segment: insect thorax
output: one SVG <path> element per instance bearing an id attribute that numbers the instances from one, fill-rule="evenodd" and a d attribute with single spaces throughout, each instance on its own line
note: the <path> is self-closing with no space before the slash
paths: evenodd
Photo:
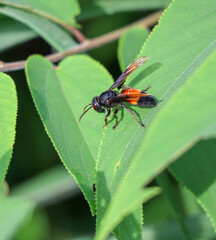
<path id="1" fill-rule="evenodd" d="M 107 108 L 108 108 L 112 107 L 116 105 L 116 103 L 112 102 L 114 103 L 109 102 L 110 99 L 118 95 L 119 94 L 115 91 L 105 91 L 107 92 L 103 92 L 99 97 L 99 101 L 101 105 Z"/>

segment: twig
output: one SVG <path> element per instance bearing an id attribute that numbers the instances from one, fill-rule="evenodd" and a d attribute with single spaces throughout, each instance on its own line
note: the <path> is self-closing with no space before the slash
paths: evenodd
<path id="1" fill-rule="evenodd" d="M 76 39 L 80 42 L 84 42 L 86 39 L 84 35 L 76 28 L 70 25 L 62 23 L 59 23 L 60 25 L 71 32 Z"/>
<path id="2" fill-rule="evenodd" d="M 52 62 L 56 62 L 62 59 L 67 56 L 75 54 L 99 47 L 105 44 L 113 41 L 117 39 L 124 33 L 128 30 L 137 26 L 141 26 L 145 28 L 149 27 L 155 24 L 158 20 L 162 13 L 162 11 L 158 11 L 158 12 L 152 14 L 131 24 L 111 32 L 95 38 L 87 40 L 84 41 L 72 48 L 68 50 L 63 52 L 59 52 L 46 56 L 46 58 Z M 0 71 L 5 72 L 24 69 L 26 61 L 22 59 L 22 61 L 13 62 L 9 63 L 5 63 L 2 65 L 0 65 Z"/>

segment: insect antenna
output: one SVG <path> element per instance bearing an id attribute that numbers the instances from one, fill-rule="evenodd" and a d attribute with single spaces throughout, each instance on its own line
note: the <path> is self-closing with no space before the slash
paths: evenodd
<path id="1" fill-rule="evenodd" d="M 87 112 L 93 107 L 91 103 L 87 105 L 86 105 L 81 116 L 80 115 L 79 121 L 79 123 L 86 112 Z M 87 110 L 85 109 L 90 105 L 91 105 Z"/>
<path id="2" fill-rule="evenodd" d="M 92 103 L 87 104 L 84 108 L 83 111 L 84 112 L 86 108 L 90 105 L 92 105 Z"/>

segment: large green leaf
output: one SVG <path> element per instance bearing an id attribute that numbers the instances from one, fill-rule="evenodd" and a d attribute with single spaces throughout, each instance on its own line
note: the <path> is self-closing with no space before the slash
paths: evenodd
<path id="1" fill-rule="evenodd" d="M 85 1 L 81 3 L 81 14 L 82 15 L 78 16 L 78 20 L 85 20 L 91 18 L 105 15 L 109 15 L 121 12 L 141 11 L 146 10 L 153 9 L 157 9 L 166 7 L 170 2 L 170 0 L 136 0 L 132 1 L 126 0 L 128 1 L 122 0 L 102 0 L 104 1 L 98 0 L 93 0 L 91 1 Z"/>
<path id="2" fill-rule="evenodd" d="M 216 34 L 215 30 L 216 12 L 216 3 L 212 0 L 208 2 L 208 7 L 197 8 L 196 5 L 202 5 L 203 1 L 196 1 L 176 0 L 168 9 L 160 21 L 158 26 L 154 31 L 142 50 L 140 56 L 149 56 L 150 60 L 146 65 L 144 71 L 142 67 L 131 74 L 134 80 L 130 81 L 130 86 L 142 89 L 151 83 L 152 88 L 148 91 L 161 100 L 156 108 L 147 110 L 137 109 L 137 112 L 142 120 L 147 125 L 146 129 L 141 128 L 129 113 L 124 113 L 124 118 L 115 131 L 108 130 L 101 147 L 100 159 L 97 166 L 99 174 L 97 176 L 97 200 L 98 232 L 97 239 L 104 238 L 123 217 L 139 202 L 143 199 L 142 192 L 140 187 L 154 177 L 158 171 L 167 166 L 169 158 L 164 159 L 159 151 L 154 149 L 159 146 L 149 142 L 146 138 L 146 133 L 156 132 L 154 125 L 148 126 L 155 116 L 165 105 L 178 88 L 184 84 L 185 82 L 207 57 L 212 53 L 216 46 Z M 166 121 L 166 128 L 156 128 L 161 139 L 167 136 L 167 131 L 171 127 Z M 160 146 L 164 150 L 172 147 L 164 139 Z M 183 136 L 194 132 L 187 131 L 186 133 L 179 127 L 179 131 Z M 149 157 L 151 153 L 156 155 L 160 153 L 159 159 Z M 130 172 L 131 164 L 136 171 Z M 108 151 L 106 146 L 108 145 L 112 151 Z M 105 189 L 107 190 L 107 194 L 103 195 Z M 153 138 L 159 141 L 158 136 Z M 128 169 L 131 177 L 128 177 Z M 149 78 L 142 81 L 147 76 Z M 122 186 L 118 186 L 122 181 Z M 147 149 L 149 156 L 146 155 Z M 126 176 L 127 181 L 123 179 Z"/>
<path id="3" fill-rule="evenodd" d="M 65 22 L 70 24 L 74 24 L 75 22 L 75 16 L 79 14 L 80 10 L 79 11 L 79 6 L 77 2 L 77 0 L 62 0 L 60 1 L 56 0 L 52 0 L 52 2 L 41 0 L 36 0 L 38 1 L 32 0 L 0 0 L 0 3 L 11 6 L 14 6 L 18 8 L 21 8 L 25 10 L 36 13 L 40 15 L 45 16 L 51 19 L 57 19 L 61 22 Z"/>
<path id="4" fill-rule="evenodd" d="M 0 22 L 0 44 L 1 42 L 0 48 L 0 52 L 7 50 L 7 49 L 36 37 L 38 35 L 35 33 L 30 29 L 24 25 L 14 20 L 7 17 L 3 17 Z"/>
<path id="5" fill-rule="evenodd" d="M 13 239 L 14 236 L 17 231 L 28 219 L 31 215 L 35 207 L 33 203 L 29 201 L 25 201 L 15 198 L 4 197 L 0 197 L 0 227 L 1 225 L 0 238 L 2 240 L 6 240 Z"/>
<path id="6" fill-rule="evenodd" d="M 107 212 L 108 219 L 112 212 L 120 209 L 120 203 L 122 198 L 127 199 L 126 203 L 127 205 L 134 204 L 138 199 L 142 199 L 142 186 L 148 182 L 153 176 L 168 164 L 190 148 L 193 144 L 201 138 L 205 138 L 208 136 L 216 135 L 216 125 L 215 120 L 216 116 L 216 112 L 212 111 L 216 97 L 215 93 L 216 87 L 214 80 L 214 76 L 216 72 L 215 66 L 216 62 L 216 51 L 210 58 L 206 60 L 200 68 L 174 96 L 166 106 L 160 113 L 153 123 L 153 127 L 148 133 L 146 137 L 146 141 L 141 145 L 139 150 L 134 159 L 135 163 L 128 176 L 122 185 L 113 205 L 111 205 L 111 212 Z M 215 202 L 214 190 L 215 186 L 213 185 L 211 190 L 206 189 L 210 186 L 204 184 L 205 190 L 201 184 L 200 186 L 199 191 L 206 191 L 202 200 L 206 201 L 206 209 L 209 205 L 209 213 L 214 223 L 215 221 L 215 211 L 213 211 L 211 206 L 213 199 Z M 133 187 L 133 194 L 128 194 L 128 186 Z M 203 99 L 209 103 L 207 107 Z M 208 174 L 212 177 L 208 170 L 204 174 Z M 158 151 L 154 151 L 156 145 Z M 182 121 L 182 116 L 184 116 L 184 121 Z M 203 114 L 200 116 L 200 111 Z M 200 165 L 200 170 L 203 170 Z M 204 87 L 206 91 L 203 92 Z M 208 79 L 205 81 L 202 79 Z"/>
<path id="7" fill-rule="evenodd" d="M 39 56 L 33 56 L 27 62 L 26 69 L 26 73 L 31 91 L 36 105 L 48 133 L 62 160 L 71 174 L 73 174 L 89 203 L 94 214 L 95 208 L 95 203 L 94 198 L 93 185 L 96 181 L 95 176 L 95 163 L 98 153 L 98 148 L 103 129 L 100 121 L 96 120 L 94 111 L 90 111 L 86 117 L 82 120 L 81 125 L 77 122 L 82 112 L 82 108 L 91 101 L 93 96 L 103 91 L 110 86 L 112 79 L 109 74 L 105 71 L 103 67 L 96 62 L 85 56 L 76 56 L 68 58 L 61 62 L 56 72 L 50 62 Z M 103 114 L 98 117 L 104 118 Z"/>
<path id="8" fill-rule="evenodd" d="M 16 123 L 17 107 L 17 99 L 15 86 L 12 79 L 7 75 L 2 73 L 0 73 L 0 113 L 1 111 L 0 118 L 0 153 L 0 185 L 1 185 L 5 177 L 9 164 L 12 153 L 13 146 L 15 137 L 15 127 Z"/>
<path id="9" fill-rule="evenodd" d="M 1 13 L 14 19 L 21 22 L 31 28 L 43 38 L 52 46 L 57 50 L 60 51 L 66 50 L 74 46 L 76 42 L 72 39 L 70 34 L 60 27 L 54 23 L 47 19 L 36 14 L 24 11 L 24 10 L 5 6 L 7 7 L 0 7 L 0 11 Z"/>

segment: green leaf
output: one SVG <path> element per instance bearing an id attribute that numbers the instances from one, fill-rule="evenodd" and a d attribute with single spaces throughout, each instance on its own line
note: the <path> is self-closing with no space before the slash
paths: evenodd
<path id="1" fill-rule="evenodd" d="M 216 35 L 214 22 L 216 21 L 216 15 L 215 13 L 216 5 L 215 1 L 208 1 L 208 7 L 196 8 L 197 4 L 201 6 L 204 2 L 195 0 L 190 1 L 182 0 L 175 0 L 170 6 L 161 19 L 158 26 L 153 32 L 141 51 L 140 56 L 149 56 L 151 60 L 142 67 L 137 70 L 130 76 L 128 81 L 130 86 L 143 89 L 151 83 L 152 88 L 148 91 L 158 99 L 161 100 L 156 108 L 144 110 L 140 108 L 136 110 L 142 121 L 147 125 L 146 129 L 141 128 L 130 114 L 125 111 L 124 118 L 115 131 L 109 130 L 104 138 L 99 161 L 97 166 L 99 174 L 97 180 L 97 213 L 100 218 L 98 225 L 97 239 L 102 239 L 120 222 L 126 212 L 129 213 L 143 197 L 142 187 L 147 183 L 160 171 L 167 166 L 170 161 L 169 158 L 164 158 L 163 153 L 159 151 L 158 147 L 164 151 L 168 148 L 172 149 L 174 141 L 168 143 L 163 136 L 168 136 L 166 131 L 170 132 L 171 126 L 175 126 L 175 132 L 177 136 L 176 125 L 173 125 L 174 121 L 170 123 L 163 121 L 166 127 L 155 128 L 155 124 L 149 125 L 156 115 L 165 105 L 178 88 L 183 85 L 206 58 L 213 52 L 216 47 Z M 188 134 L 194 135 L 191 130 L 186 131 L 182 129 L 181 124 L 177 131 L 185 137 Z M 154 142 L 162 139 L 159 146 Z M 173 111 L 170 111 L 166 116 L 168 118 Z M 111 187 L 107 187 L 107 183 L 112 183 Z M 182 116 L 177 120 L 182 122 Z M 105 189 L 107 190 L 107 194 L 103 195 Z M 164 47 L 159 47 L 162 42 Z M 112 151 L 107 150 L 107 145 Z M 177 111 L 179 107 L 174 106 Z M 185 106 L 181 105 L 181 109 L 185 107 Z M 144 80 L 148 75 L 148 79 Z M 191 113 L 191 109 L 187 111 Z"/>
<path id="2" fill-rule="evenodd" d="M 118 196 L 120 199 L 123 197 L 128 200 L 126 204 L 131 204 L 139 199 L 142 199 L 142 194 L 141 187 L 149 181 L 153 177 L 155 173 L 166 167 L 168 164 L 190 148 L 198 139 L 209 137 L 216 134 L 216 124 L 214 120 L 216 116 L 216 112 L 212 111 L 216 97 L 215 93 L 216 89 L 214 82 L 214 76 L 216 72 L 215 68 L 216 60 L 216 51 L 214 55 L 207 59 L 199 69 L 173 97 L 163 110 L 159 114 L 157 119 L 152 123 L 153 127 L 146 137 L 146 141 L 141 145 L 139 150 L 134 159 L 135 163 L 130 173 L 122 186 Z M 133 194 L 129 196 L 128 193 L 128 186 L 133 186 Z M 116 200 L 111 211 L 119 209 L 119 207 Z M 211 216 L 214 222 L 215 220 L 215 212 L 210 212 Z M 208 107 L 203 101 L 203 99 L 208 102 Z M 154 151 L 156 145 L 158 151 Z M 201 116 L 197 110 L 198 109 L 202 114 Z M 205 87 L 205 94 L 203 94 L 203 90 Z M 182 121 L 182 116 L 184 116 L 184 121 Z M 209 79 L 204 82 L 203 79 Z"/>
<path id="3" fill-rule="evenodd" d="M 37 36 L 34 32 L 24 25 L 7 17 L 3 17 L 0 22 L 0 30 L 1 34 L 0 35 L 0 44 L 1 42 L 0 48 L 0 52 L 7 50 L 7 49 L 19 44 L 25 42 L 34 38 Z"/>
<path id="4" fill-rule="evenodd" d="M 143 44 L 147 38 L 148 36 L 148 32 L 147 30 L 140 27 L 136 27 L 138 28 L 134 28 L 128 31 L 120 38 L 118 46 L 118 57 L 120 65 L 122 72 L 125 70 L 128 65 L 134 61 L 140 51 Z"/>
<path id="5" fill-rule="evenodd" d="M 95 176 L 95 161 L 98 154 L 97 150 L 99 145 L 103 129 L 100 122 L 95 120 L 95 112 L 89 111 L 88 115 L 82 120 L 81 124 L 77 123 L 82 112 L 82 108 L 92 100 L 92 94 L 97 94 L 97 91 L 103 91 L 110 86 L 112 79 L 109 74 L 105 71 L 103 67 L 96 62 L 85 56 L 76 56 L 70 57 L 61 62 L 56 72 L 50 62 L 39 56 L 32 56 L 27 62 L 26 69 L 26 73 L 33 98 L 46 129 L 63 162 L 71 174 L 73 174 L 80 187 L 88 201 L 94 214 L 95 209 L 95 202 L 94 198 L 93 185 L 96 181 Z"/>
<path id="6" fill-rule="evenodd" d="M 148 240 L 182 240 L 182 235 L 180 229 L 178 225 L 179 224 L 174 221 L 171 221 L 160 224 L 148 225 L 144 225 L 143 232 L 143 239 Z M 185 218 L 184 220 L 186 224 L 192 239 L 214 239 L 215 237 L 215 233 L 210 223 L 208 218 L 203 214 L 199 215 Z"/>
<path id="7" fill-rule="evenodd" d="M 138 208 L 131 214 L 123 219 L 123 221 L 115 228 L 114 233 L 117 239 L 121 240 L 130 240 L 134 239 L 134 240 L 138 239 L 142 239 L 142 225 L 143 221 L 142 204 L 140 204 Z"/>
<path id="8" fill-rule="evenodd" d="M 164 171 L 155 179 L 162 188 L 164 197 L 165 197 L 169 205 L 171 212 L 173 216 L 177 221 L 182 232 L 182 234 L 181 234 L 184 239 L 191 239 L 189 233 L 189 232 L 184 221 L 184 217 L 183 210 L 181 204 L 181 202 L 177 193 L 174 186 L 169 178 L 169 177 L 166 171 Z"/>
<path id="9" fill-rule="evenodd" d="M 96 61 L 88 57 L 80 55 L 67 58 L 60 63 L 57 69 L 57 73 L 61 81 L 64 90 L 73 111 L 76 120 L 78 120 L 82 112 L 84 107 L 88 104 L 92 102 L 93 97 L 98 95 L 104 91 L 108 89 L 113 82 L 112 76 L 108 73 L 106 69 Z M 95 161 L 98 157 L 99 152 L 98 149 L 99 148 L 103 131 L 103 125 L 98 119 L 102 120 L 104 122 L 104 114 L 98 114 L 92 109 L 84 116 L 82 120 L 78 125 L 83 135 L 85 140 L 89 146 L 92 155 Z"/>
<path id="10" fill-rule="evenodd" d="M 214 139 L 198 142 L 192 149 L 187 152 L 174 163 L 169 168 L 175 177 L 194 194 L 200 204 L 206 212 L 210 218 L 215 229 L 216 229 L 216 212 L 214 204 L 216 200 L 216 178 L 215 173 L 216 165 L 215 160 L 216 152 L 215 148 L 216 140 Z M 205 78 L 207 76 L 213 79 L 211 69 L 214 69 L 213 65 L 216 61 L 216 56 L 211 68 L 208 64 L 209 69 L 205 69 Z M 204 73 L 204 70 L 198 74 Z M 199 78 L 203 77 L 204 75 L 201 75 Z M 210 70 L 210 73 L 206 72 Z"/>
<path id="11" fill-rule="evenodd" d="M 80 20 L 84 20 L 100 16 L 106 15 L 110 15 L 122 12 L 140 11 L 152 9 L 157 9 L 166 7 L 170 2 L 170 0 L 136 0 L 132 1 L 118 0 L 102 0 L 104 1 L 98 0 L 94 0 L 92 1 L 87 1 L 81 2 L 80 7 L 81 5 L 81 15 L 76 19 Z"/>
<path id="12" fill-rule="evenodd" d="M 78 2 L 75 0 L 62 0 L 60 1 L 56 0 L 52 0 L 52 2 L 51 2 L 40 0 L 34 1 L 36 0 L 0 0 L 0 3 L 10 6 L 11 6 L 23 9 L 28 11 L 33 12 L 46 17 L 53 20 L 57 19 L 57 21 L 71 24 L 75 24 L 75 16 L 79 14 L 80 11 L 79 8 Z"/>
<path id="13" fill-rule="evenodd" d="M 31 215 L 35 207 L 33 203 L 29 201 L 25 201 L 14 198 L 10 198 L 0 197 L 0 227 L 1 225 L 0 238 L 1 240 L 5 240 L 12 239 L 17 231 L 28 219 Z"/>
<path id="14" fill-rule="evenodd" d="M 17 99 L 15 86 L 12 79 L 7 75 L 2 73 L 0 73 L 0 113 L 1 111 L 0 120 L 0 143 L 1 141 L 0 148 L 0 185 L 2 185 L 2 183 L 5 177 L 9 164 L 11 158 L 12 152 L 15 136 L 15 127 L 16 123 L 17 107 Z"/>
<path id="15" fill-rule="evenodd" d="M 23 10 L 10 7 L 0 7 L 0 11 L 1 13 L 14 19 L 21 22 L 31 28 L 43 38 L 52 46 L 57 50 L 59 51 L 63 51 L 68 49 L 74 46 L 76 42 L 72 39 L 70 34 L 60 27 L 54 23 L 47 19 L 36 14 L 27 12 Z"/>
<path id="16" fill-rule="evenodd" d="M 11 195 L 17 197 L 30 200 L 40 205 L 48 205 L 61 199 L 74 195 L 78 194 L 80 192 L 78 187 L 76 183 L 69 173 L 67 172 L 65 168 L 57 166 L 59 167 L 54 167 L 40 174 L 25 182 L 20 184 L 14 188 L 11 189 Z"/>

